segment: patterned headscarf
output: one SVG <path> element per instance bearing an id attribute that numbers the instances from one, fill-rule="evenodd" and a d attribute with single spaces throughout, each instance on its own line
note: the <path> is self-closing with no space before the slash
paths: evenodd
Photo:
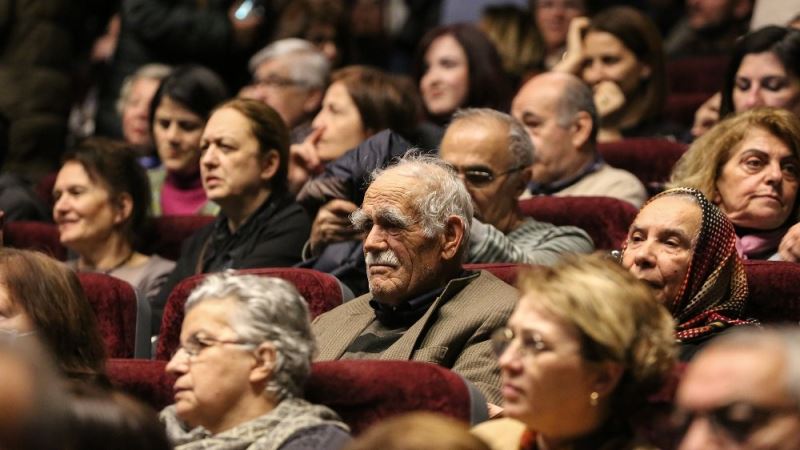
<path id="1" fill-rule="evenodd" d="M 702 210 L 702 222 L 687 273 L 675 299 L 667 307 L 677 321 L 676 338 L 681 342 L 687 342 L 702 338 L 730 326 L 755 323 L 754 321 L 741 319 L 744 311 L 748 294 L 747 280 L 742 261 L 736 250 L 736 236 L 733 226 L 726 216 L 698 190 L 685 187 L 679 187 L 664 191 L 648 200 L 643 208 L 656 199 L 667 196 L 691 196 Z M 623 255 L 628 242 L 623 245 Z"/>

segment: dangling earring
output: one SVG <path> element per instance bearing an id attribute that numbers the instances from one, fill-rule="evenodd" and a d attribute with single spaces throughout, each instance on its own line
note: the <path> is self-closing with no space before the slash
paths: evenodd
<path id="1" fill-rule="evenodd" d="M 598 404 L 599 395 L 598 392 L 594 391 L 589 396 L 590 405 L 594 407 L 596 407 Z"/>

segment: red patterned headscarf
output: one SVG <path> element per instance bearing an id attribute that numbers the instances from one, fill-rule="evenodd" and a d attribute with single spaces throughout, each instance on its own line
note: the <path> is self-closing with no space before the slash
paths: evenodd
<path id="1" fill-rule="evenodd" d="M 742 261 L 736 250 L 736 236 L 733 226 L 726 216 L 698 190 L 684 186 L 667 190 L 651 198 L 643 207 L 656 199 L 666 196 L 687 196 L 693 198 L 702 211 L 702 222 L 687 273 L 677 296 L 671 304 L 666 305 L 677 322 L 676 337 L 680 342 L 689 342 L 707 336 L 730 326 L 755 323 L 755 321 L 742 319 L 748 295 L 747 280 Z M 623 255 L 628 242 L 623 245 Z"/>

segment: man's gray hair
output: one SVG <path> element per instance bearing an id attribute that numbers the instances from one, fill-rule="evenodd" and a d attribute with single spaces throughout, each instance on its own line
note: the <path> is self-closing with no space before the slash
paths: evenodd
<path id="1" fill-rule="evenodd" d="M 259 65 L 271 59 L 285 57 L 290 58 L 289 70 L 291 79 L 296 82 L 302 83 L 306 88 L 315 89 L 322 89 L 326 87 L 330 71 L 330 63 L 323 53 L 310 42 L 299 38 L 287 38 L 273 42 L 253 55 L 249 62 L 249 69 L 254 75 Z"/>
<path id="2" fill-rule="evenodd" d="M 785 388 L 787 393 L 796 407 L 800 412 L 800 330 L 795 326 L 780 326 L 768 327 L 740 326 L 724 334 L 710 342 L 706 348 L 702 350 L 701 354 L 715 348 L 750 349 L 762 349 L 767 353 L 782 352 L 782 358 L 785 363 L 786 370 L 785 375 Z"/>
<path id="3" fill-rule="evenodd" d="M 422 154 L 414 150 L 410 151 L 391 166 L 373 171 L 370 176 L 370 183 L 387 172 L 416 179 L 412 190 L 417 194 L 413 200 L 413 204 L 420 217 L 424 234 L 428 237 L 437 236 L 444 232 L 447 219 L 451 216 L 457 216 L 462 219 L 464 226 L 464 238 L 460 247 L 465 249 L 468 243 L 471 221 L 473 217 L 473 205 L 470 195 L 452 167 L 447 163 L 437 157 Z"/>
<path id="4" fill-rule="evenodd" d="M 594 100 L 594 96 L 591 87 L 579 78 L 571 74 L 562 74 L 565 80 L 565 84 L 563 88 L 563 92 L 557 105 L 557 124 L 562 127 L 567 127 L 571 126 L 577 114 L 582 111 L 588 113 L 592 121 L 592 131 L 588 142 L 593 146 L 596 142 L 596 136 L 600 126 L 599 117 Z"/>
<path id="5" fill-rule="evenodd" d="M 233 299 L 240 307 L 231 313 L 231 326 L 243 342 L 257 346 L 263 343 L 270 343 L 275 349 L 276 357 L 272 375 L 265 390 L 278 400 L 288 397 L 298 397 L 302 395 L 302 389 L 311 372 L 311 359 L 315 348 L 306 301 L 291 283 L 281 279 L 251 275 L 238 275 L 232 271 L 210 275 L 197 287 L 192 291 L 185 306 L 186 312 L 206 300 Z"/>
<path id="6" fill-rule="evenodd" d="M 124 79 L 116 105 L 117 112 L 121 116 L 125 105 L 131 93 L 134 82 L 140 79 L 152 79 L 160 82 L 169 75 L 172 70 L 170 66 L 158 63 L 151 63 L 139 67 L 135 72 Z"/>
<path id="7" fill-rule="evenodd" d="M 515 167 L 528 167 L 534 163 L 534 146 L 532 141 L 524 126 L 521 122 L 510 115 L 490 108 L 465 108 L 456 111 L 450 124 L 451 127 L 458 122 L 465 120 L 481 122 L 491 120 L 504 125 L 508 127 L 508 142 L 509 150 L 513 157 Z"/>

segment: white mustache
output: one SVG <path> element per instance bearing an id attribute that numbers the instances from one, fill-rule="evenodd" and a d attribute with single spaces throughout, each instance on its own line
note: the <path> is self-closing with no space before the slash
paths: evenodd
<path id="1" fill-rule="evenodd" d="M 379 252 L 366 252 L 365 259 L 367 267 L 374 265 L 383 265 L 395 267 L 399 266 L 400 262 L 395 253 L 391 250 L 387 249 Z"/>

